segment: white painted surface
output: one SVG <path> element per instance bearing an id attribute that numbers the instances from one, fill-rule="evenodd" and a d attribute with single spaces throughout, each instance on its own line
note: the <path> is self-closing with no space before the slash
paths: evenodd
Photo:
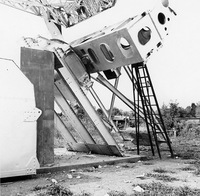
<path id="1" fill-rule="evenodd" d="M 26 175 L 35 174 L 36 170 L 39 166 L 36 156 L 36 121 L 40 115 L 41 111 L 35 107 L 34 89 L 32 84 L 16 65 L 12 61 L 4 60 L 0 59 L 0 177 L 6 177 Z"/>

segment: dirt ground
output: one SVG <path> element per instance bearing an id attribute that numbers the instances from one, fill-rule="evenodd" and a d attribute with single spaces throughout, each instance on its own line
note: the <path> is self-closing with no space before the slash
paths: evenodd
<path id="1" fill-rule="evenodd" d="M 175 158 L 171 158 L 169 151 L 167 151 L 165 146 L 161 149 L 162 155 L 162 159 L 159 159 L 158 155 L 152 158 L 149 146 L 143 146 L 141 149 L 141 154 L 147 155 L 147 160 L 143 161 L 138 161 L 134 163 L 121 163 L 109 165 L 101 164 L 97 165 L 94 167 L 90 167 L 79 169 L 64 170 L 57 172 L 42 174 L 38 174 L 35 176 L 24 178 L 13 179 L 7 182 L 1 182 L 0 190 L 1 196 L 44 196 L 50 194 L 45 194 L 48 188 L 56 184 L 65 188 L 69 188 L 74 194 L 72 195 L 85 196 L 89 196 L 88 192 L 92 196 L 114 196 L 109 194 L 112 191 L 120 191 L 129 194 L 133 194 L 136 186 L 142 184 L 146 184 L 154 182 L 158 182 L 173 187 L 188 187 L 194 189 L 200 189 L 200 166 L 196 167 L 195 163 L 199 160 L 200 154 L 200 137 L 193 136 L 193 139 L 184 137 L 185 138 L 176 138 L 172 141 L 175 154 Z M 57 165 L 68 162 L 72 164 L 84 162 L 85 163 L 108 160 L 114 158 L 107 156 L 68 152 L 64 149 L 55 149 L 56 158 L 55 165 Z M 125 146 L 128 152 L 136 155 L 136 149 L 134 146 L 130 146 L 130 141 L 126 141 Z"/>
<path id="2" fill-rule="evenodd" d="M 68 171 L 62 171 L 54 173 L 50 173 L 38 175 L 31 178 L 23 178 L 16 181 L 8 182 L 2 182 L 1 187 L 1 196 L 33 196 L 40 195 L 51 183 L 56 183 L 65 187 L 69 188 L 72 192 L 81 194 L 86 193 L 90 193 L 95 196 L 105 196 L 108 192 L 112 191 L 123 191 L 129 194 L 133 193 L 134 188 L 137 184 L 153 182 L 160 182 L 172 186 L 180 187 L 181 186 L 187 186 L 191 188 L 200 188 L 200 176 L 194 174 L 195 169 L 193 165 L 193 160 L 188 159 L 184 160 L 177 157 L 173 159 L 168 157 L 163 157 L 163 159 L 161 160 L 157 158 L 145 161 L 139 161 L 135 163 L 122 163 L 114 165 L 107 165 L 101 166 L 100 164 L 97 168 L 91 167 L 87 168 Z M 165 178 L 158 178 L 158 172 L 164 170 L 165 172 Z M 96 156 L 92 156 L 94 160 Z"/>

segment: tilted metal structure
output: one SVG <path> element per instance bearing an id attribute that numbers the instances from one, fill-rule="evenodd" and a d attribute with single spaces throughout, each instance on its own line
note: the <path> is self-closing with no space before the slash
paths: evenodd
<path id="1" fill-rule="evenodd" d="M 118 97 L 135 113 L 137 147 L 139 155 L 139 120 L 142 119 L 146 122 L 146 126 L 153 155 L 155 154 L 154 143 L 160 158 L 160 142 L 166 142 L 172 157 L 173 153 L 170 141 L 164 125 L 157 100 L 146 64 L 151 55 L 163 45 L 163 41 L 168 33 L 170 23 L 175 12 L 170 8 L 167 0 L 158 1 L 154 9 L 150 10 L 111 26 L 105 28 L 99 31 L 83 37 L 68 44 L 65 41 L 62 35 L 61 26 L 67 28 L 76 24 L 96 14 L 113 6 L 117 2 L 106 0 L 96 0 L 92 1 L 88 0 L 61 1 L 39 0 L 35 1 L 31 0 L 0 0 L 0 3 L 40 16 L 44 19 L 53 39 L 50 40 L 40 37 L 36 40 L 24 37 L 27 47 L 51 51 L 54 55 L 55 61 L 54 95 L 55 101 L 59 107 L 62 115 L 55 111 L 54 115 L 56 128 L 60 131 L 67 142 L 71 150 L 111 155 L 123 156 L 121 149 L 110 133 L 110 129 L 119 132 L 98 96 L 93 88 L 93 82 L 97 82 L 103 85 L 113 93 L 113 98 L 111 102 L 111 111 L 114 104 L 114 98 Z M 117 88 L 121 73 L 121 69 L 123 69 L 132 83 L 133 95 L 133 100 L 131 100 L 121 93 Z M 90 102 L 86 95 L 85 91 L 90 92 L 107 118 L 106 122 L 101 119 Z M 77 107 L 83 109 L 87 115 L 93 130 L 89 130 L 86 123 L 76 115 Z M 40 46 L 38 39 L 42 39 L 46 41 L 46 46 Z M 99 142 L 95 139 L 94 132 L 101 138 Z M 115 86 L 109 82 L 110 78 L 115 80 Z M 93 73 L 97 73 L 97 77 L 93 77 Z"/>

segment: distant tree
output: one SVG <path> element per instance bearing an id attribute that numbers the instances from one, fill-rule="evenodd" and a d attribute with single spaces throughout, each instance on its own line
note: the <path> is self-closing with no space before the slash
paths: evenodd
<path id="1" fill-rule="evenodd" d="M 130 116 L 129 114 L 130 118 L 134 118 L 135 116 L 135 112 L 134 111 L 130 111 Z"/>
<path id="2" fill-rule="evenodd" d="M 164 104 L 163 105 L 161 109 L 161 111 L 163 119 L 166 129 L 171 129 L 175 126 L 176 122 L 176 118 L 179 117 L 179 112 L 180 110 L 178 106 L 180 104 L 176 102 L 170 102 L 169 105 L 170 106 L 168 106 Z"/>
<path id="3" fill-rule="evenodd" d="M 172 119 L 170 115 L 170 110 L 168 106 L 164 104 L 163 103 L 161 110 L 162 115 L 163 119 L 166 129 L 171 129 L 172 125 Z"/>
<path id="4" fill-rule="evenodd" d="M 188 114 L 186 110 L 187 109 L 181 108 L 183 107 L 178 107 L 178 109 L 179 117 L 183 118 L 187 116 Z"/>
<path id="5" fill-rule="evenodd" d="M 170 114 L 173 120 L 174 120 L 174 118 L 179 116 L 179 106 L 178 108 L 179 103 L 175 102 L 170 102 L 169 106 L 170 112 Z"/>
<path id="6" fill-rule="evenodd" d="M 131 113 L 132 112 L 127 111 L 123 111 L 123 115 L 126 116 L 130 117 Z"/>
<path id="7" fill-rule="evenodd" d="M 123 111 L 115 107 L 113 107 L 111 116 L 121 116 L 123 113 Z"/>
<path id="8" fill-rule="evenodd" d="M 190 117 L 191 110 L 191 106 L 187 106 L 185 110 L 186 110 L 186 117 Z"/>
<path id="9" fill-rule="evenodd" d="M 199 119 L 200 115 L 200 105 L 197 105 L 196 110 L 196 117 L 198 117 Z"/>
<path id="10" fill-rule="evenodd" d="M 193 117 L 197 116 L 196 115 L 196 107 L 197 107 L 195 103 L 193 103 L 191 104 L 191 108 L 190 115 Z"/>

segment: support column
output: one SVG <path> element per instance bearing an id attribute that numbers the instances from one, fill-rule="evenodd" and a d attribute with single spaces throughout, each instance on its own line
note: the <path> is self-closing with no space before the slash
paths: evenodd
<path id="1" fill-rule="evenodd" d="M 34 85 L 35 98 L 36 102 L 36 107 L 42 110 L 42 114 L 37 122 L 37 157 L 39 162 L 41 166 L 48 164 L 54 163 L 54 55 L 52 52 L 32 49 L 28 48 L 21 48 L 21 70 L 29 79 Z"/>

